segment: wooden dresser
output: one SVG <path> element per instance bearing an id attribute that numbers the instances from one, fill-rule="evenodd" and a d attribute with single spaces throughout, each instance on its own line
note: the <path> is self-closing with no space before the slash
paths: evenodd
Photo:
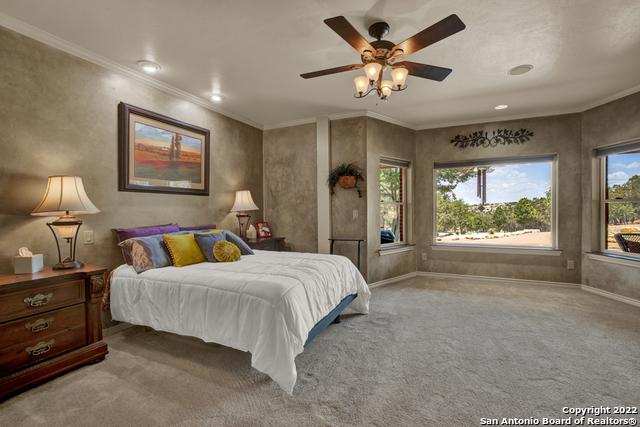
<path id="1" fill-rule="evenodd" d="M 0 400 L 24 389 L 53 378 L 77 367 L 103 360 L 108 351 L 106 343 L 102 342 L 101 303 L 106 269 L 93 266 L 84 266 L 83 268 L 70 270 L 47 270 L 33 274 L 9 275 L 0 276 Z"/>

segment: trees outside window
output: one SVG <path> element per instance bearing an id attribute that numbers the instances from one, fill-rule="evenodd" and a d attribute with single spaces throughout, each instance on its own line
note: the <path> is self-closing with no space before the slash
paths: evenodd
<path id="1" fill-rule="evenodd" d="M 553 170 L 555 163 L 555 157 L 543 158 L 502 161 L 489 161 L 467 162 L 459 166 L 443 165 L 435 165 L 435 180 L 436 190 L 435 205 L 436 229 L 435 244 L 462 244 L 540 247 L 553 248 Z M 481 175 L 486 174 L 486 179 Z"/>
<path id="2" fill-rule="evenodd" d="M 408 162 L 393 160 L 386 160 L 382 159 L 380 164 L 379 171 L 380 211 L 380 243 L 383 245 L 390 245 L 406 243 L 407 193 L 408 180 L 407 178 Z"/>
<path id="3" fill-rule="evenodd" d="M 627 152 L 614 153 L 603 157 L 603 175 L 604 188 L 602 201 L 603 221 L 603 250 L 630 256 L 640 256 L 640 150 L 635 149 Z"/>

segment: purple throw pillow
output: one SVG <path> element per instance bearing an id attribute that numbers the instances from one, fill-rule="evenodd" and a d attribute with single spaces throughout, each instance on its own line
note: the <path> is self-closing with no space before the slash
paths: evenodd
<path id="1" fill-rule="evenodd" d="M 134 237 L 141 237 L 162 234 L 167 234 L 179 231 L 180 230 L 177 224 L 173 223 L 174 224 L 169 224 L 149 226 L 126 228 L 117 228 L 113 229 L 116 234 L 119 243 Z M 123 256 L 124 260 L 127 264 L 132 265 L 132 261 L 128 253 L 123 250 Z"/>
<path id="2" fill-rule="evenodd" d="M 181 226 L 180 225 L 179 230 L 184 231 L 190 231 L 207 230 L 216 229 L 216 225 L 214 224 L 210 224 L 208 225 L 187 226 Z"/>

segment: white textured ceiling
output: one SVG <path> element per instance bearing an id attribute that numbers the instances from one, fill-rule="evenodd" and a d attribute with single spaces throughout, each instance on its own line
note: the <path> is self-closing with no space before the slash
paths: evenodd
<path id="1" fill-rule="evenodd" d="M 327 1 L 273 0 L 265 1 L 155 0 L 0 0 L 0 12 L 133 70 L 138 59 L 151 59 L 164 67 L 154 78 L 206 100 L 213 91 L 224 96 L 220 108 L 264 127 L 326 114 L 368 110 L 397 119 L 417 128 L 518 116 L 549 114 L 577 110 L 640 84 L 640 0 L 435 0 L 429 1 L 387 0 L 371 1 L 349 0 Z M 359 55 L 322 22 L 326 18 L 343 14 L 365 36 L 368 25 L 384 18 L 392 27 L 387 39 L 397 43 L 454 12 L 467 24 L 467 29 L 410 56 L 409 60 L 453 68 L 453 72 L 443 83 L 409 77 L 407 91 L 393 94 L 387 103 L 372 98 L 354 100 L 352 80 L 361 70 L 309 80 L 300 79 L 299 73 L 359 62 Z M 534 71 L 522 76 L 508 76 L 507 69 L 526 62 L 535 65 Z M 508 110 L 493 111 L 495 104 L 509 104 Z"/>

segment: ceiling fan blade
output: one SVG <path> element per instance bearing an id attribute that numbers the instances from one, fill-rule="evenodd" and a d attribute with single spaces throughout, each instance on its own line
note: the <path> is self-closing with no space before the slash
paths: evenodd
<path id="1" fill-rule="evenodd" d="M 407 68 L 410 75 L 427 79 L 438 81 L 443 81 L 452 71 L 452 69 L 430 65 L 407 61 L 402 61 L 404 62 L 395 63 L 394 66 L 403 66 Z"/>
<path id="2" fill-rule="evenodd" d="M 365 64 L 350 64 L 352 65 L 347 65 L 318 71 L 301 74 L 300 76 L 305 79 L 313 78 L 328 75 L 347 71 L 356 70 L 362 68 Z"/>
<path id="3" fill-rule="evenodd" d="M 466 28 L 465 24 L 460 19 L 457 15 L 453 14 L 440 21 L 398 44 L 393 49 L 394 51 L 400 49 L 403 51 L 404 55 L 409 55 L 452 35 Z"/>
<path id="4" fill-rule="evenodd" d="M 325 24 L 333 30 L 361 54 L 366 50 L 373 52 L 375 52 L 375 50 L 370 44 L 347 20 L 344 16 L 336 16 L 338 17 L 329 18 L 324 20 Z"/>

